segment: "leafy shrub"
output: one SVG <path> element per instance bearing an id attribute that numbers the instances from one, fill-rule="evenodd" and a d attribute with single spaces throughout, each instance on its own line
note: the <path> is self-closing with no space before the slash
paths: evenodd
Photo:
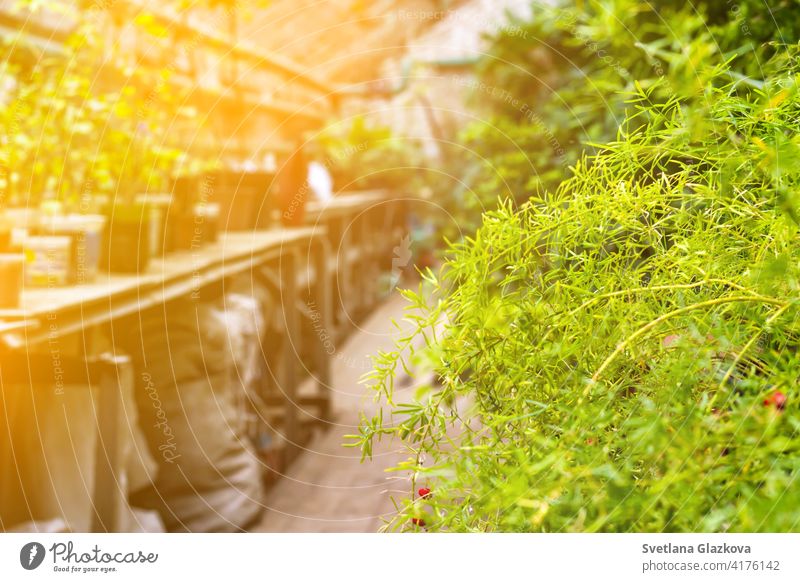
<path id="1" fill-rule="evenodd" d="M 4 83 L 0 95 L 0 205 L 38 205 L 43 199 L 58 199 L 71 211 L 96 211 L 94 197 L 131 199 L 141 191 L 163 191 L 174 174 L 211 163 L 210 155 L 188 147 L 181 130 L 190 122 L 194 140 L 198 123 L 192 108 L 185 105 L 189 89 L 182 89 L 167 82 L 173 73 L 169 67 L 162 68 L 137 61 L 132 67 L 132 56 L 104 36 L 105 19 L 93 17 L 98 7 L 55 0 L 44 1 L 20 0 L 13 9 L 34 22 L 40 9 L 75 21 L 75 27 L 57 51 L 46 51 L 22 34 L 9 36 L 3 40 L 4 61 L 2 67 Z M 136 28 L 147 42 L 163 42 L 163 31 L 142 14 L 137 19 L 125 13 L 122 6 L 115 6 L 112 12 L 122 20 L 130 16 Z"/>
<path id="2" fill-rule="evenodd" d="M 536 5 L 530 21 L 517 20 L 501 29 L 478 73 L 486 86 L 502 88 L 503 99 L 487 99 L 484 93 L 476 97 L 486 119 L 469 127 L 462 136 L 479 157 L 486 160 L 476 192 L 484 207 L 493 207 L 500 192 L 522 203 L 543 189 L 554 189 L 568 175 L 570 167 L 597 144 L 613 140 L 620 125 L 634 113 L 624 97 L 639 85 L 651 91 L 653 100 L 661 103 L 677 95 L 689 107 L 693 98 L 706 98 L 697 88 L 708 82 L 715 63 L 727 62 L 729 75 L 744 82 L 763 77 L 765 63 L 800 34 L 800 10 L 794 3 L 751 0 L 740 2 L 698 1 L 688 3 L 672 0 L 645 2 L 638 0 L 587 1 L 578 4 L 560 3 L 556 6 Z"/>
<path id="3" fill-rule="evenodd" d="M 617 137 L 577 163 L 571 176 L 552 193 L 533 198 L 516 210 L 509 201 L 487 214 L 477 235 L 454 246 L 441 276 L 426 275 L 433 291 L 406 292 L 416 331 L 400 341 L 397 352 L 380 354 L 368 380 L 392 411 L 363 421 L 356 442 L 368 456 L 374 439 L 390 435 L 405 439 L 412 456 L 397 468 L 412 472 L 412 491 L 422 484 L 434 490 L 430 497 L 406 499 L 392 527 L 418 529 L 411 520 L 423 519 L 429 529 L 459 531 L 792 531 L 800 524 L 798 346 L 798 182 L 800 171 L 798 68 L 795 49 L 777 54 L 766 67 L 767 81 L 743 83 L 730 67 L 709 60 L 691 93 L 660 98 L 660 85 L 638 85 L 624 97 L 630 112 Z M 413 403 L 395 404 L 394 371 L 422 354 L 433 362 L 438 383 L 419 392 Z M 420 337 L 429 345 L 422 353 L 412 349 Z"/>
<path id="4" fill-rule="evenodd" d="M 392 133 L 391 128 L 369 123 L 361 115 L 350 119 L 337 122 L 329 126 L 316 137 L 321 149 L 319 153 L 320 161 L 330 169 L 338 189 L 349 189 L 396 188 L 408 191 L 413 189 L 412 183 L 421 164 L 417 148 Z"/>

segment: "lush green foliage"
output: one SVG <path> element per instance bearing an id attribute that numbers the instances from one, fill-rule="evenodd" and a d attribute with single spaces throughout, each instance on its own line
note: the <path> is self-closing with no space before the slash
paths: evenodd
<path id="1" fill-rule="evenodd" d="M 314 152 L 332 173 L 338 188 L 344 189 L 399 188 L 407 191 L 414 188 L 417 174 L 422 162 L 418 148 L 392 133 L 391 128 L 367 123 L 364 117 L 357 116 L 330 125 L 315 138 L 319 145 L 320 152 Z"/>
<path id="2" fill-rule="evenodd" d="M 769 2 L 769 7 L 761 0 L 738 2 L 698 1 L 690 3 L 668 0 L 645 2 L 638 0 L 614 0 L 609 2 L 591 1 L 554 7 L 536 5 L 530 22 L 514 22 L 500 31 L 478 74 L 485 85 L 502 89 L 489 97 L 486 91 L 476 94 L 476 102 L 481 108 L 485 119 L 466 129 L 463 138 L 485 163 L 475 190 L 484 208 L 493 207 L 499 193 L 521 202 L 542 189 L 554 189 L 592 144 L 613 140 L 620 125 L 632 111 L 624 96 L 635 89 L 636 83 L 652 91 L 654 101 L 662 102 L 676 95 L 688 100 L 705 97 L 696 89 L 708 81 L 709 70 L 717 63 L 729 62 L 729 74 L 737 79 L 764 78 L 763 65 L 785 43 L 800 38 L 800 10 L 789 1 Z"/>
<path id="3" fill-rule="evenodd" d="M 170 176 L 188 166 L 206 163 L 199 155 L 190 156 L 183 135 L 178 132 L 187 121 L 197 127 L 199 120 L 190 118 L 190 108 L 180 106 L 185 100 L 169 81 L 171 74 L 168 62 L 162 68 L 142 65 L 116 45 L 110 45 L 103 35 L 108 20 L 96 6 L 85 13 L 74 14 L 75 7 L 56 0 L 41 2 L 25 0 L 16 7 L 25 15 L 45 7 L 57 14 L 65 12 L 75 17 L 78 25 L 65 44 L 43 49 L 23 35 L 6 38 L 2 68 L 4 83 L 0 95 L 0 126 L 4 130 L 0 144 L 0 205 L 37 205 L 42 199 L 58 199 L 75 211 L 91 211 L 97 195 L 130 201 L 134 195 L 147 189 L 158 191 L 167 187 Z M 153 44 L 163 40 L 164 33 L 145 16 L 140 15 L 133 21 L 142 39 Z"/>
<path id="4" fill-rule="evenodd" d="M 374 439 L 396 435 L 406 441 L 411 457 L 397 469 L 412 472 L 412 491 L 422 484 L 433 488 L 433 497 L 406 499 L 392 527 L 414 529 L 411 519 L 423 519 L 430 530 L 463 531 L 792 531 L 800 525 L 798 333 L 800 143 L 797 131 L 800 102 L 797 48 L 764 49 L 763 82 L 747 77 L 716 50 L 687 12 L 681 19 L 692 40 L 673 46 L 670 77 L 630 83 L 629 91 L 608 97 L 622 105 L 586 115 L 606 116 L 625 110 L 625 121 L 614 137 L 577 160 L 571 177 L 517 207 L 509 201 L 485 215 L 479 232 L 453 247 L 441 277 L 427 276 L 431 291 L 407 292 L 415 332 L 400 341 L 397 352 L 380 354 L 369 380 L 391 411 L 363 421 L 355 440 L 369 456 Z M 432 361 L 437 383 L 416 393 L 413 403 L 396 403 L 393 379 L 397 368 Z M 786 406 L 776 406 L 776 394 L 787 398 Z M 609 44 L 622 35 L 607 30 Z M 427 348 L 414 350 L 421 338 Z"/>

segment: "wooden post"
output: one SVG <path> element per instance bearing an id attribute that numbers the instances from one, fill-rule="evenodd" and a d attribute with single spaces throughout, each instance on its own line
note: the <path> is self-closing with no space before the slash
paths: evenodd
<path id="1" fill-rule="evenodd" d="M 284 421 L 283 430 L 286 443 L 286 453 L 287 461 L 291 462 L 299 452 L 301 433 L 298 416 L 299 403 L 297 393 L 298 384 L 297 359 L 298 347 L 297 343 L 300 339 L 299 326 L 299 315 L 296 307 L 297 293 L 297 249 L 293 246 L 280 258 L 280 278 L 281 282 L 280 303 L 284 317 L 285 344 L 283 353 L 284 363 L 280 389 L 284 397 Z"/>
<path id="2" fill-rule="evenodd" d="M 312 293 L 312 299 L 318 312 L 318 326 L 329 337 L 330 345 L 320 338 L 316 338 L 314 352 L 317 388 L 320 400 L 320 416 L 323 421 L 327 422 L 331 420 L 331 346 L 336 349 L 335 332 L 331 315 L 332 294 L 330 288 L 330 280 L 327 274 L 329 255 L 327 241 L 321 237 L 312 247 L 312 261 L 314 266 L 315 278 Z"/>
<path id="3" fill-rule="evenodd" d="M 346 331 L 346 336 L 350 335 L 354 321 L 356 311 L 358 307 L 358 289 L 354 289 L 354 271 L 353 266 L 349 258 L 349 251 L 354 241 L 354 230 L 349 222 L 351 217 L 348 213 L 341 216 L 341 229 L 342 237 L 340 247 L 341 257 L 344 260 L 340 261 L 339 284 L 342 290 L 343 326 Z"/>
<path id="4" fill-rule="evenodd" d="M 377 241 L 377 237 L 371 227 L 371 219 L 374 209 L 370 208 L 363 211 L 359 219 L 361 252 L 360 259 L 360 267 L 365 275 L 363 282 L 362 295 L 361 316 L 374 306 L 376 301 L 379 282 L 379 273 L 376 267 L 376 263 L 379 252 Z"/>
<path id="5" fill-rule="evenodd" d="M 335 262 L 334 283 L 334 318 L 337 334 L 337 339 L 343 339 L 347 336 L 349 311 L 348 304 L 350 291 L 347 284 L 348 271 L 346 264 L 346 234 L 344 229 L 345 219 L 339 215 L 330 220 L 329 228 L 332 234 L 331 240 L 332 250 L 332 256 Z"/>
<path id="6" fill-rule="evenodd" d="M 97 358 L 86 359 L 62 356 L 58 362 L 64 385 L 99 389 L 96 410 L 96 419 L 98 431 L 95 453 L 92 529 L 96 532 L 114 532 L 120 530 L 119 511 L 127 501 L 124 483 L 119 482 L 121 463 L 120 447 L 119 414 L 123 382 L 132 382 L 132 366 L 129 358 L 106 355 Z M 41 384 L 53 384 L 52 354 L 14 352 L 0 354 L 0 385 L 4 390 L 8 384 L 27 384 L 32 387 Z M 8 510 L 3 506 L 0 510 Z"/>
<path id="7" fill-rule="evenodd" d="M 99 393 L 96 411 L 97 416 L 98 434 L 95 453 L 94 514 L 92 528 L 93 532 L 116 532 L 120 530 L 119 510 L 126 501 L 126 493 L 124 483 L 119 482 L 121 463 L 121 443 L 119 427 L 121 398 L 121 387 L 123 383 L 132 381 L 132 367 L 129 357 L 103 355 L 97 363 L 99 376 Z"/>

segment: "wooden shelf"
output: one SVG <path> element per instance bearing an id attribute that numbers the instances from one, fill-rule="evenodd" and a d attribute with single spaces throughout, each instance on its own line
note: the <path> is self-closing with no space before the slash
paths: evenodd
<path id="1" fill-rule="evenodd" d="M 225 233 L 217 243 L 194 250 L 177 252 L 152 261 L 147 272 L 140 275 L 126 275 L 101 273 L 96 281 L 86 285 L 43 289 L 23 290 L 20 310 L 0 310 L 0 338 L 11 347 L 45 341 L 151 308 L 177 298 L 191 296 L 194 291 L 217 281 L 256 269 L 259 265 L 274 258 L 278 258 L 290 248 L 310 243 L 314 238 L 326 234 L 322 228 L 298 228 L 270 231 L 256 231 L 245 233 Z M 13 324 L 24 326 L 17 330 Z"/>
<path id="2" fill-rule="evenodd" d="M 321 219 L 330 217 L 355 213 L 363 211 L 374 205 L 383 203 L 391 200 L 389 192 L 385 190 L 370 190 L 350 193 L 343 193 L 327 202 L 312 201 L 307 204 L 306 211 L 307 221 L 312 224 Z"/>

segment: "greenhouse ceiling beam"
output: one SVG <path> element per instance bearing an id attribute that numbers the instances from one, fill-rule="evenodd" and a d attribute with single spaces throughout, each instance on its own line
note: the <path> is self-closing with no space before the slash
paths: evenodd
<path id="1" fill-rule="evenodd" d="M 41 23 L 33 19 L 24 17 L 4 9 L 0 8 L 0 25 L 11 29 L 22 34 L 36 37 L 40 40 L 58 43 L 64 45 L 73 31 L 69 29 L 51 27 Z"/>
<path id="2" fill-rule="evenodd" d="M 290 81 L 294 81 L 316 90 L 327 97 L 336 93 L 336 88 L 308 73 L 299 65 L 287 58 L 241 43 L 236 43 L 212 31 L 206 29 L 194 23 L 185 22 L 178 17 L 146 8 L 134 0 L 125 0 L 124 4 L 130 7 L 146 11 L 162 24 L 198 38 L 213 46 L 224 50 L 231 54 L 241 56 L 252 62 L 260 69 L 280 73 Z M 0 24 L 25 36 L 32 37 L 42 41 L 64 45 L 75 30 L 71 28 L 60 28 L 49 26 L 30 18 L 0 8 Z"/>
<path id="3" fill-rule="evenodd" d="M 253 109 L 290 119 L 294 117 L 300 117 L 322 124 L 326 118 L 321 114 L 311 109 L 313 102 L 297 108 L 292 102 L 276 99 L 260 99 L 253 93 L 247 94 L 243 91 L 236 90 L 236 87 L 217 87 L 205 86 L 195 83 L 181 74 L 181 81 L 173 80 L 173 84 L 186 91 L 204 96 L 215 100 L 233 105 L 245 105 Z"/>
<path id="4" fill-rule="evenodd" d="M 263 68 L 284 74 L 292 80 L 296 80 L 326 95 L 335 93 L 336 89 L 331 85 L 317 78 L 303 69 L 300 65 L 290 59 L 254 46 L 240 42 L 235 42 L 197 23 L 193 23 L 174 15 L 145 6 L 137 0 L 124 0 L 126 5 L 152 15 L 160 24 L 180 30 L 227 51 L 232 54 L 246 58 Z"/>
<path id="5" fill-rule="evenodd" d="M 21 35 L 28 42 L 48 52 L 54 53 L 63 52 L 63 48 L 73 31 L 72 29 L 48 27 L 28 18 L 0 9 L 0 35 L 12 38 L 16 35 Z M 257 110 L 277 116 L 288 118 L 298 117 L 307 119 L 317 123 L 324 123 L 324 116 L 310 109 L 308 105 L 298 108 L 288 101 L 271 99 L 267 100 L 257 98 L 255 95 L 244 95 L 214 88 L 193 85 L 187 78 L 184 82 L 175 83 L 185 89 L 194 89 L 207 96 L 231 103 L 242 103 Z M 327 98 L 331 93 L 322 95 Z"/>

